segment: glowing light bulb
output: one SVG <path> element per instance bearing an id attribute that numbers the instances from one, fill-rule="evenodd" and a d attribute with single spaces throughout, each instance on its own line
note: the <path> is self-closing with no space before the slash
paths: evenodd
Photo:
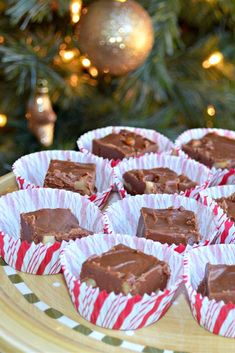
<path id="1" fill-rule="evenodd" d="M 76 87 L 78 84 L 78 79 L 79 81 L 78 75 L 74 74 L 73 73 L 70 77 L 70 84 L 72 87 Z"/>
<path id="2" fill-rule="evenodd" d="M 207 69 L 211 67 L 211 66 L 215 66 L 222 62 L 223 58 L 223 54 L 220 52 L 215 52 L 211 54 L 207 60 L 203 61 L 202 65 L 203 67 L 203 68 Z"/>
<path id="3" fill-rule="evenodd" d="M 73 50 L 60 50 L 59 54 L 60 54 L 61 57 L 64 62 L 68 62 L 72 60 L 75 56 L 75 54 Z"/>
<path id="4" fill-rule="evenodd" d="M 94 67 L 90 67 L 89 72 L 91 76 L 96 77 L 98 76 L 98 70 Z"/>
<path id="5" fill-rule="evenodd" d="M 7 116 L 4 114 L 0 114 L 0 127 L 4 127 L 7 123 Z"/>
<path id="6" fill-rule="evenodd" d="M 216 111 L 214 106 L 212 105 L 208 105 L 207 108 L 207 114 L 212 117 L 213 116 L 216 114 Z"/>
<path id="7" fill-rule="evenodd" d="M 91 61 L 87 58 L 82 58 L 82 60 L 81 61 L 83 66 L 87 68 L 90 67 L 91 63 Z"/>
<path id="8" fill-rule="evenodd" d="M 80 17 L 81 10 L 82 6 L 82 2 L 78 0 L 74 0 L 74 2 L 73 0 L 70 7 L 71 15 L 71 19 L 73 23 L 77 23 L 79 21 Z"/>

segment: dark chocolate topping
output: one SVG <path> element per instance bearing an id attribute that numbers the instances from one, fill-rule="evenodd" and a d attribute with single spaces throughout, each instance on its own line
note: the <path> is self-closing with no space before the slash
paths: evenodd
<path id="1" fill-rule="evenodd" d="M 231 217 L 231 220 L 235 221 L 235 193 L 233 193 L 233 194 L 227 197 L 223 197 L 218 199 L 216 199 L 216 201 L 220 206 L 227 214 L 230 219 Z"/>
<path id="2" fill-rule="evenodd" d="M 128 247 L 122 244 L 120 244 L 115 246 L 108 251 L 99 256 L 95 256 L 90 258 L 83 263 L 81 274 L 81 280 L 94 287 L 97 286 L 102 290 L 110 292 L 129 294 L 129 293 L 133 295 L 138 294 L 142 295 L 146 293 L 150 294 L 159 289 L 163 290 L 166 286 L 170 273 L 170 269 L 167 263 L 159 260 L 153 256 L 149 255 L 137 250 Z"/>
<path id="3" fill-rule="evenodd" d="M 136 156 L 148 152 L 157 152 L 158 148 L 157 144 L 149 139 L 142 136 L 133 132 L 123 129 L 118 133 L 112 133 L 102 138 L 93 140 L 93 147 L 92 152 L 95 154 L 105 158 L 112 159 L 122 159 L 126 157 Z"/>
<path id="4" fill-rule="evenodd" d="M 223 300 L 226 303 L 231 302 L 235 302 L 235 265 L 230 265 L 220 264 L 214 265 L 207 263 L 205 271 L 205 276 L 198 288 L 198 292 L 205 296 L 205 295 L 209 297 L 209 299 L 214 299 L 217 301 Z"/>
<path id="5" fill-rule="evenodd" d="M 197 184 L 185 176 L 183 175 L 178 175 L 173 171 L 168 168 L 151 168 L 153 169 L 130 170 L 123 174 L 124 183 L 125 187 L 130 194 L 134 195 L 138 194 L 151 193 L 179 193 L 186 190 L 196 186 Z"/>
<path id="6" fill-rule="evenodd" d="M 182 148 L 189 156 L 211 167 L 213 166 L 217 168 L 230 168 L 235 166 L 235 140 L 224 136 L 221 136 L 215 133 L 207 133 L 203 138 L 199 139 L 194 139 L 183 145 Z"/>
<path id="7" fill-rule="evenodd" d="M 82 195 L 87 195 L 89 196 L 95 192 L 95 181 L 96 165 L 89 163 L 81 163 L 69 161 L 55 160 L 51 160 L 45 179 L 44 184 L 45 187 L 64 189 L 80 193 Z"/>

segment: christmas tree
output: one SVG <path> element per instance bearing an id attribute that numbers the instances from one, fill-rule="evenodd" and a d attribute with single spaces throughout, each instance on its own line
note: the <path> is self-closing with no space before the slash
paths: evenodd
<path id="1" fill-rule="evenodd" d="M 147 34 L 148 16 L 153 25 L 154 45 L 146 60 L 140 56 L 149 52 L 151 35 L 147 39 L 149 48 L 145 47 L 146 41 L 138 54 L 132 55 L 130 44 L 122 46 L 123 51 L 116 61 L 110 56 L 110 52 L 105 52 L 106 67 L 100 67 L 94 38 L 102 38 L 102 33 L 98 34 L 100 21 L 106 21 L 110 11 L 111 0 L 99 2 L 99 10 L 86 27 L 79 34 L 80 17 L 81 13 L 87 14 L 87 9 L 99 1 L 77 0 L 8 0 L 0 2 L 0 73 L 1 77 L 0 86 L 1 95 L 0 104 L 0 174 L 5 173 L 11 169 L 11 163 L 20 156 L 45 148 L 58 149 L 75 149 L 78 136 L 89 130 L 108 125 L 120 125 L 137 126 L 155 129 L 174 139 L 179 133 L 188 128 L 199 127 L 215 127 L 235 129 L 235 1 L 228 0 L 138 0 L 138 4 L 144 8 L 147 12 L 138 11 L 144 22 L 143 30 Z M 54 124 L 55 112 L 57 116 L 54 141 L 50 147 L 43 147 L 29 130 L 26 117 L 30 118 L 35 107 L 29 106 L 29 102 L 35 102 L 36 90 L 39 82 L 48 82 L 40 89 L 48 89 L 53 108 L 49 105 L 50 123 Z M 132 32 L 140 39 L 142 31 L 132 16 Z M 133 12 L 127 11 L 115 19 L 126 22 Z M 132 0 L 119 0 L 119 6 L 133 6 Z M 125 63 L 125 70 L 116 73 L 116 65 Z M 86 56 L 86 47 L 88 53 L 93 51 L 93 57 Z M 132 67 L 133 56 L 137 60 Z M 110 24 L 110 33 L 115 30 Z"/>

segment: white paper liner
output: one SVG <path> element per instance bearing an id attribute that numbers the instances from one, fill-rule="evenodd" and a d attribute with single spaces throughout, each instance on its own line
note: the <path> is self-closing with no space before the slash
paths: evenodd
<path id="1" fill-rule="evenodd" d="M 195 213 L 198 222 L 199 230 L 202 238 L 198 245 L 210 244 L 217 237 L 219 232 L 222 232 L 223 224 L 227 218 L 223 217 L 222 222 L 220 217 L 216 216 L 211 208 L 206 206 L 192 198 L 174 194 L 174 195 L 161 194 L 155 195 L 151 194 L 149 195 L 143 195 L 131 196 L 120 201 L 118 201 L 109 206 L 104 213 L 105 229 L 107 233 L 113 234 L 117 233 L 130 234 L 130 236 L 136 236 L 137 228 L 140 215 L 140 211 L 142 207 L 146 207 L 158 209 L 165 209 L 170 207 L 177 208 L 181 206 Z M 186 248 L 183 244 L 176 246 L 175 244 L 175 250 L 182 253 Z"/>
<path id="2" fill-rule="evenodd" d="M 214 240 L 215 243 L 225 243 L 229 244 L 231 243 L 235 243 L 235 225 L 233 221 L 229 219 L 227 215 L 223 210 L 216 202 L 215 199 L 223 197 L 227 197 L 235 192 L 235 185 L 225 185 L 221 186 L 217 186 L 209 188 L 204 190 L 199 193 L 202 204 L 209 206 L 221 221 L 224 219 L 224 221 L 217 236 Z"/>
<path id="3" fill-rule="evenodd" d="M 133 238 L 127 235 L 114 234 L 116 235 L 100 234 L 77 240 L 69 245 L 61 254 L 61 262 L 64 275 L 71 297 L 76 309 L 82 317 L 90 322 L 99 326 L 111 329 L 132 330 L 147 326 L 157 321 L 163 316 L 170 306 L 174 296 L 182 281 L 182 257 L 174 252 L 172 248 L 165 245 L 141 238 Z M 150 295 L 146 294 L 144 296 L 136 295 L 135 296 L 129 295 L 111 293 L 87 286 L 86 283 L 81 283 L 79 278 L 83 261 L 93 255 L 98 255 L 109 250 L 112 247 L 121 243 L 135 249 L 139 249 L 145 253 L 155 256 L 159 259 L 165 261 L 169 264 L 171 271 L 171 275 L 168 281 L 167 288 L 163 291 L 159 291 Z"/>
<path id="4" fill-rule="evenodd" d="M 61 250 L 68 245 L 67 241 L 43 244 L 28 243 L 20 240 L 20 214 L 24 212 L 29 212 L 44 208 L 69 208 L 78 220 L 81 226 L 96 233 L 102 232 L 104 223 L 102 215 L 97 206 L 86 198 L 78 194 L 62 190 L 41 188 L 37 189 L 36 188 L 13 192 L 0 198 L 0 243 L 1 255 L 7 264 L 19 271 L 35 274 L 55 274 L 60 272 L 61 266 L 59 260 L 59 254 Z"/>
<path id="5" fill-rule="evenodd" d="M 179 156 L 186 157 L 190 158 L 189 157 L 185 152 L 181 150 L 182 145 L 187 143 L 193 139 L 199 139 L 203 137 L 207 134 L 213 132 L 217 133 L 219 135 L 234 139 L 235 139 L 235 131 L 222 129 L 210 128 L 198 128 L 196 129 L 192 129 L 188 130 L 183 133 L 176 139 L 175 143 L 175 147 L 177 151 Z M 211 170 L 213 174 L 213 178 L 211 178 L 210 185 L 211 186 L 231 184 L 235 184 L 235 169 L 229 169 L 231 170 L 225 169 L 224 170 L 220 169 L 212 168 Z"/>
<path id="6" fill-rule="evenodd" d="M 151 140 L 157 144 L 159 149 L 158 152 L 159 153 L 168 151 L 170 153 L 174 146 L 172 142 L 166 137 L 158 132 L 154 130 L 141 128 L 137 128 L 125 126 L 110 126 L 108 127 L 102 128 L 90 131 L 84 134 L 77 140 L 77 144 L 80 151 L 84 153 L 92 153 L 92 142 L 94 138 L 98 139 L 112 133 L 118 133 L 120 130 L 125 129 L 134 132 L 147 138 Z M 115 166 L 115 161 L 111 161 L 112 166 Z M 122 159 L 126 160 L 127 158 Z"/>
<path id="7" fill-rule="evenodd" d="M 95 203 L 100 208 L 107 200 L 113 187 L 113 172 L 108 162 L 103 159 L 93 155 L 86 155 L 80 152 L 72 151 L 61 151 L 53 150 L 51 151 L 45 151 L 33 153 L 22 157 L 13 164 L 13 171 L 16 177 L 17 182 L 20 189 L 23 189 L 39 187 L 43 187 L 44 180 L 49 166 L 49 164 L 52 159 L 65 160 L 82 163 L 94 163 L 96 166 L 96 183 L 97 193 L 90 196 L 85 196 Z"/>
<path id="8" fill-rule="evenodd" d="M 192 314 L 198 323 L 207 330 L 215 334 L 235 338 L 235 305 L 231 303 L 227 304 L 222 301 L 216 302 L 215 300 L 211 300 L 206 296 L 203 297 L 197 290 L 198 286 L 204 277 L 206 264 L 208 263 L 215 264 L 220 264 L 235 265 L 235 245 L 229 245 L 221 244 L 219 245 L 212 245 L 204 247 L 199 247 L 192 250 L 185 254 L 184 263 L 184 279 L 190 303 Z"/>
<path id="9" fill-rule="evenodd" d="M 124 187 L 122 177 L 125 172 L 134 169 L 146 169 L 157 168 L 161 167 L 170 169 L 177 173 L 178 175 L 182 174 L 186 176 L 190 179 L 199 185 L 195 187 L 180 193 L 190 197 L 195 197 L 195 199 L 200 191 L 205 189 L 209 183 L 212 176 L 211 171 L 205 166 L 195 161 L 184 158 L 177 157 L 164 154 L 157 154 L 151 153 L 138 158 L 131 158 L 125 161 L 121 161 L 114 169 L 115 180 L 115 184 L 119 193 L 120 193 L 121 197 L 130 196 Z"/>

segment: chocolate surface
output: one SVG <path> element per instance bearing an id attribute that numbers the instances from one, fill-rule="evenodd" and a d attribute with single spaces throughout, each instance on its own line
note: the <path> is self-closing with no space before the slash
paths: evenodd
<path id="1" fill-rule="evenodd" d="M 63 240 L 68 241 L 72 239 L 80 238 L 94 233 L 79 226 L 79 222 L 70 210 L 70 209 L 57 208 L 55 209 L 41 209 L 36 211 L 25 213 L 20 214 L 21 226 L 21 239 L 29 242 L 29 243 L 33 242 L 37 243 L 41 242 L 44 243 L 57 241 L 61 242 Z"/>
<path id="2" fill-rule="evenodd" d="M 96 165 L 88 163 L 87 164 L 75 162 L 58 160 L 51 160 L 44 182 L 44 187 L 47 187 L 67 190 L 80 193 L 82 195 L 87 195 L 89 196 L 96 192 L 95 186 L 96 172 Z"/>
<path id="3" fill-rule="evenodd" d="M 142 194 L 154 194 L 165 193 L 170 194 L 175 193 L 179 193 L 186 190 L 196 186 L 197 184 L 185 176 L 183 175 L 177 175 L 175 172 L 168 168 L 154 168 L 150 169 L 130 170 L 123 174 L 124 185 L 129 194 L 133 195 Z"/>
<path id="4" fill-rule="evenodd" d="M 132 157 L 151 152 L 158 152 L 158 147 L 156 143 L 140 135 L 130 131 L 124 129 L 117 133 L 112 133 L 102 138 L 93 140 L 92 153 L 101 157 L 111 159 L 122 159 L 126 157 Z"/>
<path id="5" fill-rule="evenodd" d="M 216 201 L 220 206 L 227 214 L 230 219 L 231 217 L 231 220 L 235 221 L 235 193 L 233 193 L 233 194 L 227 197 L 223 197 L 218 199 L 216 199 Z"/>
<path id="6" fill-rule="evenodd" d="M 133 295 L 138 294 L 142 295 L 146 293 L 149 294 L 158 290 L 162 290 L 166 287 L 168 279 L 170 275 L 170 269 L 167 263 L 159 260 L 153 256 L 144 253 L 140 251 L 128 247 L 122 244 L 118 244 L 106 252 L 98 256 L 91 257 L 83 263 L 80 278 L 88 284 L 94 287 L 98 287 L 102 290 L 109 292 L 122 293 L 126 295 L 130 293 Z"/>
<path id="7" fill-rule="evenodd" d="M 190 157 L 210 167 L 221 168 L 221 169 L 230 168 L 235 168 L 235 140 L 227 137 L 221 136 L 215 133 L 207 133 L 203 138 L 199 139 L 194 139 L 190 141 L 182 146 L 183 151 L 187 153 Z"/>
<path id="8" fill-rule="evenodd" d="M 182 207 L 178 209 L 155 209 L 143 207 L 141 209 L 139 221 L 137 229 L 137 236 L 142 237 L 163 243 L 174 244 L 181 244 L 186 245 L 195 243 L 199 241 L 201 237 L 199 233 L 197 222 L 195 214 L 191 211 L 186 210 Z"/>
<path id="9" fill-rule="evenodd" d="M 231 302 L 235 303 L 235 265 L 223 265 L 225 264 L 214 265 L 207 263 L 205 271 L 205 275 L 203 279 L 198 288 L 198 292 L 202 294 L 203 296 L 207 296 L 211 299 L 215 299 L 217 301 L 223 300 L 226 303 Z"/>

